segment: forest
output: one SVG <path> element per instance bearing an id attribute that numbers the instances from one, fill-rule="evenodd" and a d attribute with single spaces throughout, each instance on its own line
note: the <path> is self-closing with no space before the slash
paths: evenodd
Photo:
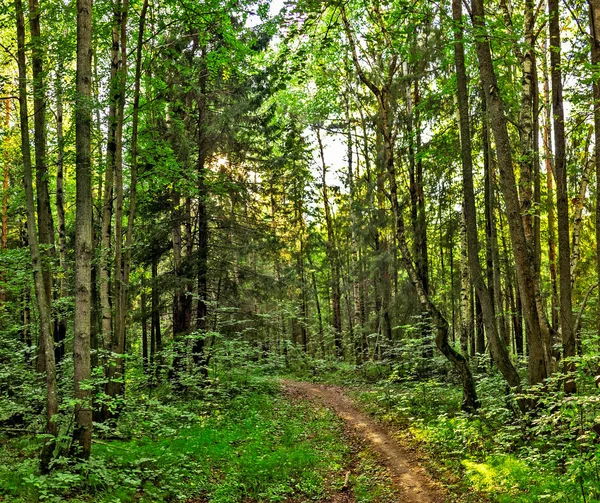
<path id="1" fill-rule="evenodd" d="M 600 502 L 600 0 L 0 0 L 0 502 L 283 503 Z"/>

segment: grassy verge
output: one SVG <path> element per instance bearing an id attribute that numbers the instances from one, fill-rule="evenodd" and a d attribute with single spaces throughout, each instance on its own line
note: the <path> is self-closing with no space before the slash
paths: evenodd
<path id="1" fill-rule="evenodd" d="M 464 415 L 459 410 L 461 392 L 457 386 L 434 380 L 422 382 L 387 383 L 374 386 L 368 391 L 356 391 L 355 396 L 365 409 L 401 431 L 405 441 L 426 452 L 426 462 L 431 472 L 446 485 L 459 501 L 474 501 L 489 500 L 501 503 L 526 503 L 543 501 L 561 503 L 584 502 L 588 503 L 600 501 L 593 487 L 594 482 L 589 473 L 594 456 L 593 451 L 586 456 L 580 451 L 570 457 L 568 449 L 560 450 L 560 443 L 552 445 L 558 438 L 547 437 L 531 438 L 532 431 L 539 422 L 529 417 L 528 423 L 516 420 L 500 389 L 497 395 L 482 394 L 483 406 L 477 415 Z M 586 475 L 578 470 L 578 464 L 587 464 Z M 479 383 L 488 387 L 491 383 Z"/>
<path id="2" fill-rule="evenodd" d="M 446 486 L 456 501 L 465 502 L 491 501 L 505 503 L 551 502 L 556 503 L 600 503 L 600 442 L 594 426 L 600 423 L 600 401 L 583 362 L 579 362 L 578 393 L 570 396 L 563 393 L 559 374 L 547 382 L 545 388 L 531 390 L 539 406 L 526 414 L 519 413 L 514 396 L 507 394 L 506 384 L 496 372 L 476 376 L 481 408 L 476 414 L 466 415 L 459 410 L 462 396 L 459 382 L 444 362 L 419 362 L 411 367 L 411 360 L 390 364 L 368 363 L 360 367 L 328 361 L 318 360 L 292 370 L 296 378 L 346 386 L 365 410 L 393 427 L 404 443 L 418 450 L 431 473 Z"/>
<path id="3" fill-rule="evenodd" d="M 151 396 L 140 394 L 135 403 L 129 402 L 112 437 L 95 439 L 90 461 L 75 466 L 67 459 L 58 459 L 51 475 L 39 475 L 37 461 L 41 439 L 34 436 L 0 438 L 0 500 L 15 503 L 43 502 L 100 503 L 140 503 L 177 502 L 200 503 L 346 501 L 338 498 L 348 470 L 353 472 L 350 485 L 356 493 L 350 501 L 361 503 L 387 503 L 395 500 L 384 473 L 374 464 L 368 452 L 350 444 L 344 434 L 341 421 L 328 410 L 301 400 L 291 401 L 281 395 L 275 380 L 271 378 L 258 378 L 242 383 L 233 381 L 217 383 L 194 396 L 176 399 L 163 390 Z"/>

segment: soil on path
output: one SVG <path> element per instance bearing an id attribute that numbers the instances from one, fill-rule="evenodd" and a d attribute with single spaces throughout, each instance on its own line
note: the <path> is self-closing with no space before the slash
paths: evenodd
<path id="1" fill-rule="evenodd" d="M 389 470 L 393 483 L 401 496 L 400 503 L 441 503 L 447 500 L 443 490 L 428 475 L 425 470 L 421 467 L 413 454 L 397 442 L 387 430 L 357 408 L 341 387 L 286 380 L 281 381 L 287 393 L 292 396 L 310 399 L 318 399 L 343 419 L 347 427 L 359 437 L 370 444 L 382 463 Z"/>

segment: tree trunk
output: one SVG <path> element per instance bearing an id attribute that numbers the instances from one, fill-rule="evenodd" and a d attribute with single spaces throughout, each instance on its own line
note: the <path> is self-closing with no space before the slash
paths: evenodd
<path id="1" fill-rule="evenodd" d="M 487 235 L 486 250 L 488 288 L 492 299 L 492 306 L 496 317 L 499 337 L 505 341 L 509 341 L 507 330 L 505 312 L 503 305 L 503 294 L 501 284 L 500 259 L 497 228 L 495 210 L 496 206 L 495 165 L 490 144 L 489 121 L 485 97 L 483 94 L 482 107 L 484 113 L 483 122 L 484 177 L 485 191 L 486 235 Z"/>
<path id="2" fill-rule="evenodd" d="M 27 90 L 26 86 L 27 76 L 25 53 L 25 30 L 22 0 L 15 0 L 15 11 L 16 15 L 18 55 L 21 146 L 23 157 L 24 183 L 26 196 L 27 224 L 27 234 L 30 251 L 39 319 L 40 341 L 44 348 L 43 356 L 46 375 L 46 391 L 47 395 L 46 410 L 46 433 L 51 437 L 45 442 L 41 455 L 40 464 L 42 472 L 48 473 L 58 430 L 54 417 L 58 410 L 57 392 L 54 353 L 52 346 L 51 317 L 48 295 L 43 275 L 43 269 L 40 249 L 36 229 L 34 196 L 28 121 Z"/>
<path id="3" fill-rule="evenodd" d="M 117 333 L 123 352 L 125 352 L 126 342 L 126 314 L 128 310 L 131 263 L 131 250 L 133 243 L 133 234 L 136 206 L 138 161 L 138 142 L 140 87 L 142 64 L 142 57 L 143 41 L 148 4 L 148 0 L 144 0 L 140 16 L 136 52 L 136 63 L 134 83 L 133 109 L 132 116 L 131 155 L 131 167 L 128 216 L 122 270 L 123 282 L 120 299 L 120 328 Z M 126 56 L 125 46 L 126 34 L 126 19 L 122 23 L 122 31 L 121 36 L 123 41 L 122 58 L 125 63 Z M 125 12 L 124 17 L 126 18 L 128 5 L 124 6 Z"/>
<path id="4" fill-rule="evenodd" d="M 319 129 L 315 128 L 320 154 L 322 166 L 322 190 L 328 239 L 327 244 L 327 254 L 329 259 L 331 271 L 332 305 L 335 353 L 338 358 L 343 357 L 342 336 L 341 299 L 339 268 L 335 235 L 329 202 L 326 177 L 327 169 L 324 156 L 324 151 Z"/>
<path id="5" fill-rule="evenodd" d="M 473 325 L 471 322 L 470 302 L 471 286 L 469 275 L 467 243 L 467 235 L 464 211 L 464 207 L 461 214 L 461 260 L 460 264 L 461 284 L 460 296 L 461 300 L 461 320 L 460 343 L 461 351 L 465 356 L 469 354 L 469 341 L 475 336 L 470 332 Z"/>
<path id="6" fill-rule="evenodd" d="M 563 358 L 569 358 L 575 356 L 576 347 L 575 334 L 573 330 L 573 319 L 571 289 L 571 277 L 569 217 L 567 175 L 565 144 L 565 133 L 561 57 L 561 46 L 559 16 L 558 0 L 548 0 L 550 43 L 551 78 L 552 88 L 552 109 L 554 120 L 554 142 L 555 148 L 554 157 L 556 181 L 557 205 L 559 282 L 560 286 L 560 326 L 562 334 L 563 352 Z M 570 394 L 576 391 L 575 381 L 568 378 L 565 382 L 565 391 Z M 566 362 L 565 372 L 573 372 L 575 368 L 573 362 Z"/>
<path id="7" fill-rule="evenodd" d="M 556 238 L 554 202 L 553 171 L 554 173 L 551 140 L 552 131 L 551 120 L 551 109 L 549 93 L 549 83 L 547 67 L 547 59 L 545 55 L 547 51 L 546 40 L 544 40 L 544 55 L 542 61 L 543 65 L 544 85 L 544 116 L 543 139 L 547 187 L 546 194 L 547 223 L 548 233 L 548 259 L 551 287 L 551 324 L 554 332 L 558 326 L 558 293 L 556 263 Z"/>
<path id="8" fill-rule="evenodd" d="M 75 296 L 74 373 L 76 403 L 75 408 L 75 428 L 73 434 L 74 446 L 78 450 L 78 456 L 84 459 L 89 458 L 91 450 L 92 422 L 92 414 L 90 402 L 91 394 L 86 382 L 90 379 L 91 373 L 90 356 L 91 306 L 92 228 L 91 140 L 91 69 L 92 47 L 92 0 L 77 0 L 77 68 L 76 91 L 76 187 Z"/>
<path id="9" fill-rule="evenodd" d="M 595 164 L 596 186 L 596 194 L 600 193 L 600 76 L 597 71 L 593 74 L 594 122 Z M 590 11 L 591 55 L 591 61 L 595 69 L 598 69 L 600 65 L 600 0 L 589 0 Z M 597 194 L 596 203 L 595 222 L 596 244 L 596 254 L 597 256 L 596 269 L 597 280 L 600 284 L 600 198 Z M 597 325 L 597 332 L 600 337 L 600 318 Z M 596 374 L 600 376 L 600 363 Z"/>
<path id="10" fill-rule="evenodd" d="M 456 24 L 455 63 L 457 74 L 457 86 L 459 106 L 463 193 L 469 253 L 469 262 L 471 277 L 481 304 L 483 317 L 488 336 L 490 351 L 492 358 L 507 381 L 512 387 L 520 388 L 520 378 L 510 359 L 507 348 L 498 331 L 492 297 L 484 281 L 479 256 L 479 247 L 477 231 L 476 211 L 473 182 L 473 172 L 472 153 L 468 107 L 467 79 L 464 58 L 464 52 L 462 26 L 462 8 L 460 0 L 453 0 L 453 18 Z"/>
<path id="11" fill-rule="evenodd" d="M 549 374 L 549 363 L 547 359 L 546 337 L 542 332 L 536 298 L 536 278 L 525 234 L 513 167 L 513 160 L 503 103 L 499 93 L 498 84 L 492 61 L 491 52 L 486 30 L 483 0 L 472 0 L 473 25 L 482 36 L 476 42 L 480 73 L 485 93 L 497 151 L 501 185 L 505 203 L 511 240 L 514 253 L 517 278 L 527 324 L 530 334 L 530 345 L 529 376 L 531 384 L 542 382 Z"/>
<path id="12" fill-rule="evenodd" d="M 104 186 L 99 265 L 101 322 L 104 354 L 105 374 L 109 375 L 109 354 L 112 350 L 113 328 L 113 320 L 111 296 L 111 238 L 112 218 L 114 203 L 113 198 L 115 166 L 116 159 L 118 123 L 117 118 L 119 83 L 118 74 L 120 66 L 120 0 L 117 0 L 117 5 L 113 7 L 111 64 L 109 101 L 107 146 L 106 155 L 106 169 L 104 181 Z"/>
<path id="13" fill-rule="evenodd" d="M 523 346 L 524 332 L 522 312 L 522 304 L 519 292 L 516 288 L 514 292 L 515 300 L 515 304 L 513 310 L 514 336 L 514 343 L 516 350 L 517 354 L 523 355 Z M 510 341 L 507 341 L 507 344 L 510 344 Z"/>
<path id="14" fill-rule="evenodd" d="M 6 135 L 5 156 L 3 166 L 3 190 L 1 228 L 1 232 L 0 249 L 3 251 L 7 250 L 8 244 L 8 200 L 9 178 L 9 165 L 10 163 L 8 145 L 8 134 Z M 6 301 L 5 274 L 4 269 L 0 273 L 0 284 L 2 285 L 0 288 L 0 307 L 3 308 Z M 4 121 L 5 131 L 9 131 L 11 99 L 7 99 L 4 101 L 5 107 L 5 119 Z"/>
<path id="15" fill-rule="evenodd" d="M 533 236 L 532 203 L 533 196 L 532 187 L 535 155 L 533 131 L 534 119 L 533 101 L 535 64 L 534 53 L 534 29 L 535 21 L 533 0 L 526 0 L 524 8 L 525 38 L 525 52 L 518 51 L 521 61 L 522 76 L 521 81 L 521 100 L 519 112 L 520 158 L 520 182 L 519 180 L 521 209 L 525 234 L 530 249 L 530 253 L 533 257 Z"/>
<path id="16" fill-rule="evenodd" d="M 581 178 L 578 195 L 574 202 L 573 230 L 572 237 L 571 268 L 571 287 L 573 288 L 575 282 L 580 256 L 580 240 L 583 223 L 583 209 L 590 178 L 594 167 L 594 162 L 589 159 L 589 150 L 592 131 L 590 126 L 582 157 L 581 170 Z"/>
<path id="17" fill-rule="evenodd" d="M 57 71 L 55 84 L 56 100 L 56 122 L 57 144 L 57 164 L 56 187 L 56 205 L 58 226 L 59 258 L 60 268 L 61 272 L 59 276 L 59 295 L 61 299 L 67 297 L 67 278 L 69 273 L 67 262 L 66 235 L 64 197 L 64 144 L 63 121 L 63 93 L 64 61 L 62 55 L 58 55 Z M 57 364 L 63 358 L 65 349 L 64 342 L 66 337 L 67 325 L 67 318 L 65 313 L 61 311 L 57 312 L 55 328 L 55 357 Z"/>
<path id="18" fill-rule="evenodd" d="M 318 289 L 316 281 L 316 276 L 313 270 L 311 273 L 311 277 L 315 301 L 319 331 L 319 341 L 321 353 L 321 357 L 325 359 L 326 351 L 324 341 L 324 337 L 322 317 Z M 313 267 L 310 262 L 310 255 L 309 257 L 309 261 L 312 270 Z"/>
<path id="19" fill-rule="evenodd" d="M 105 195 L 112 193 L 113 183 L 115 196 L 114 209 L 115 214 L 114 235 L 115 251 L 113 267 L 113 297 L 114 319 L 111 311 L 105 311 L 107 298 L 103 307 L 103 319 L 109 329 L 109 317 L 112 322 L 112 329 L 104 334 L 105 349 L 109 352 L 107 356 L 105 393 L 112 399 L 123 393 L 123 385 L 119 381 L 122 374 L 124 343 L 124 334 L 122 306 L 123 273 L 122 264 L 123 175 L 122 146 L 124 112 L 126 85 L 126 28 L 128 0 L 115 0 L 113 7 L 113 38 L 112 55 L 110 108 L 114 107 L 114 116 L 109 117 L 109 132 L 107 161 L 110 165 L 106 172 L 111 171 L 115 178 L 106 184 Z M 112 197 L 105 208 L 106 226 L 103 219 L 103 231 L 108 232 L 103 237 L 108 245 L 106 253 L 110 247 L 110 224 L 113 204 Z M 117 413 L 119 409 L 103 407 L 103 419 L 105 420 Z M 110 296 L 109 284 L 106 284 L 107 292 Z M 104 273 L 110 278 L 108 270 Z M 107 270 L 109 264 L 105 263 Z"/>
<path id="20" fill-rule="evenodd" d="M 127 74 L 127 52 L 126 48 L 127 34 L 128 0 L 122 0 L 120 7 L 119 33 L 120 43 L 120 68 L 118 74 L 117 120 L 116 147 L 114 163 L 115 175 L 115 224 L 114 231 L 115 239 L 114 284 L 114 330 L 111 345 L 111 353 L 119 355 L 116 359 L 116 365 L 109 365 L 109 380 L 106 393 L 113 398 L 124 393 L 124 383 L 116 382 L 115 378 L 122 378 L 124 373 L 124 364 L 123 355 L 125 351 L 125 314 L 126 310 L 125 301 L 125 287 L 123 249 L 123 138 L 124 114 Z M 110 370 L 114 370 L 114 374 L 110 375 Z"/>
<path id="21" fill-rule="evenodd" d="M 160 314 L 160 297 L 158 281 L 158 265 L 159 259 L 157 251 L 154 249 L 152 259 L 152 281 L 151 286 L 152 290 L 151 295 L 151 309 L 152 337 L 151 358 L 155 363 L 156 359 L 155 356 L 162 351 L 161 317 Z"/>
<path id="22" fill-rule="evenodd" d="M 46 295 L 47 309 L 51 314 L 52 292 L 51 260 L 54 255 L 54 235 L 48 183 L 48 174 L 46 152 L 46 106 L 45 89 L 43 79 L 43 52 L 40 25 L 40 12 L 38 0 L 29 0 L 29 19 L 32 53 L 31 61 L 33 82 L 34 128 L 35 161 L 37 208 L 39 243 L 41 249 L 42 267 Z M 45 361 L 43 356 L 45 349 L 43 341 L 39 347 L 38 370 L 43 372 Z"/>
<path id="23" fill-rule="evenodd" d="M 205 164 L 208 152 L 208 140 L 206 126 L 207 106 L 206 95 L 207 67 L 203 64 L 200 70 L 200 92 L 197 104 L 198 108 L 197 169 L 197 183 L 198 199 L 197 222 L 198 241 L 197 256 L 197 289 L 198 299 L 196 313 L 196 329 L 198 333 L 193 345 L 193 359 L 200 372 L 204 377 L 208 377 L 208 360 L 205 354 L 205 332 L 207 325 L 208 303 L 208 247 L 209 243 L 208 236 L 208 215 L 206 206 L 208 194 L 205 178 L 207 173 Z M 206 48 L 202 47 L 202 61 L 205 62 L 206 56 Z"/>
<path id="24" fill-rule="evenodd" d="M 140 304 L 142 331 L 142 364 L 144 372 L 147 373 L 148 371 L 148 356 L 149 358 L 148 349 L 149 349 L 147 327 L 147 305 L 146 282 L 146 271 L 142 270 L 142 276 L 141 287 Z"/>

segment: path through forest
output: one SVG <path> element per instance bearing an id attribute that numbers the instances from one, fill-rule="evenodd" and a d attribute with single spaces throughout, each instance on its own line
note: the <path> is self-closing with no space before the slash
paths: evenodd
<path id="1" fill-rule="evenodd" d="M 359 410 L 341 387 L 303 382 L 283 380 L 284 389 L 289 396 L 319 401 L 332 410 L 345 422 L 347 428 L 361 439 L 369 443 L 378 456 L 379 460 L 389 471 L 394 485 L 400 493 L 402 503 L 440 503 L 446 501 L 444 493 L 419 464 L 410 452 L 396 441 L 388 430 Z"/>

